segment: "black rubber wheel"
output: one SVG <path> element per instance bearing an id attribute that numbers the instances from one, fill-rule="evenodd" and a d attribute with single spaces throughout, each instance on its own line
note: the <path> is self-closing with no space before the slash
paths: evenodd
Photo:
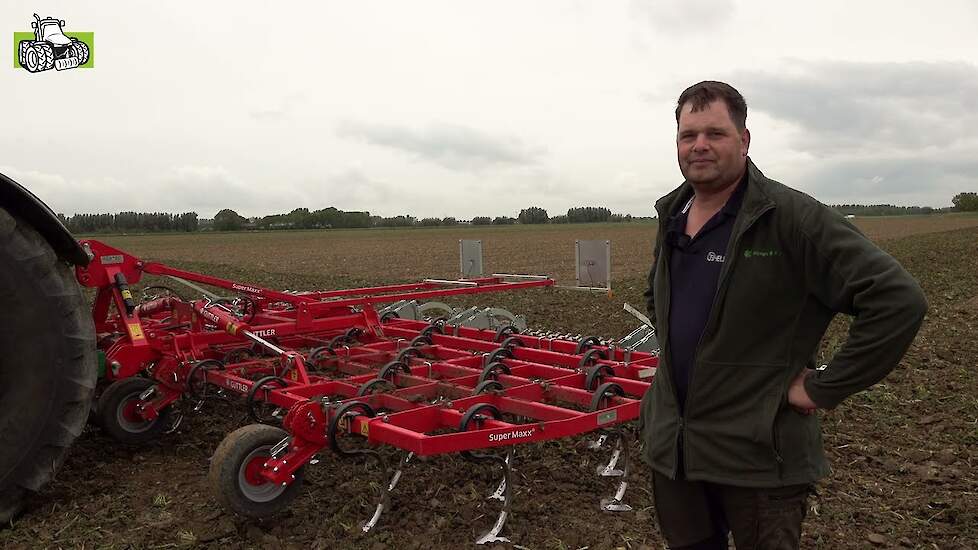
<path id="1" fill-rule="evenodd" d="M 336 352 L 328 346 L 320 346 L 310 350 L 307 359 L 306 357 L 307 365 L 307 369 L 310 365 L 316 368 L 321 368 L 320 361 L 332 357 L 336 357 Z"/>
<path id="2" fill-rule="evenodd" d="M 512 335 L 519 334 L 519 329 L 512 325 L 505 325 L 497 329 L 492 342 L 500 342 L 507 334 Z"/>
<path id="3" fill-rule="evenodd" d="M 602 344 L 600 340 L 597 336 L 587 336 L 579 341 L 576 347 L 575 354 L 581 354 L 584 350 L 588 349 L 593 346 Z"/>
<path id="4" fill-rule="evenodd" d="M 343 335 L 338 335 L 332 338 L 327 345 L 328 349 L 334 350 L 338 347 L 343 346 L 348 346 L 351 342 L 349 338 L 346 334 L 341 334 Z"/>
<path id="5" fill-rule="evenodd" d="M 502 383 L 497 380 L 490 379 L 481 381 L 473 390 L 472 395 L 478 395 L 490 391 L 503 391 L 505 388 Z"/>
<path id="6" fill-rule="evenodd" d="M 470 423 L 474 421 L 480 425 L 486 417 L 483 413 L 488 412 L 491 417 L 496 420 L 501 419 L 501 414 L 499 410 L 495 405 L 488 403 L 478 403 L 471 406 L 463 415 L 460 421 L 458 432 L 466 432 Z"/>
<path id="7" fill-rule="evenodd" d="M 359 387 L 356 396 L 361 397 L 377 393 L 385 393 L 397 389 L 397 387 L 390 381 L 384 378 L 376 378 L 366 382 Z"/>
<path id="8" fill-rule="evenodd" d="M 590 392 L 594 391 L 598 382 L 602 381 L 607 376 L 614 376 L 614 371 L 611 366 L 603 364 L 599 364 L 593 366 L 588 369 L 585 381 L 585 389 Z"/>
<path id="9" fill-rule="evenodd" d="M 287 387 L 288 383 L 283 378 L 276 376 L 266 376 L 256 381 L 250 389 L 246 397 L 246 403 L 248 410 L 249 417 L 256 422 L 263 424 L 268 424 L 275 420 L 281 420 L 271 414 L 277 407 L 263 400 L 258 402 L 256 394 L 260 391 L 266 392 L 262 396 L 267 397 L 268 392 L 273 390 Z"/>
<path id="10" fill-rule="evenodd" d="M 169 418 L 172 411 L 171 407 L 164 408 L 154 420 L 145 420 L 138 415 L 136 408 L 141 394 L 155 385 L 154 381 L 140 377 L 131 377 L 115 381 L 109 385 L 99 397 L 96 409 L 100 427 L 115 440 L 126 445 L 139 445 L 148 443 L 158 438 L 165 428 L 170 425 Z"/>
<path id="11" fill-rule="evenodd" d="M 62 462 L 65 451 L 81 432 L 87 421 L 97 376 L 96 338 L 90 310 L 68 265 L 59 259 L 44 239 L 22 220 L 0 208 L 0 350 L 0 453 L 0 524 L 7 523 L 21 510 L 24 491 L 37 491 L 50 480 Z M 5 177 L 0 176 L 0 185 L 8 184 Z"/>
<path id="12" fill-rule="evenodd" d="M 433 333 L 444 334 L 443 325 L 433 322 L 422 329 L 419 334 L 426 336 L 430 338 Z M 445 318 L 439 318 L 443 320 Z"/>
<path id="13" fill-rule="evenodd" d="M 502 360 L 504 358 L 513 358 L 513 351 L 509 348 L 499 348 L 490 353 L 486 361 L 487 363 L 491 363 Z"/>
<path id="14" fill-rule="evenodd" d="M 511 349 L 514 347 L 521 347 L 526 346 L 522 339 L 518 336 L 511 336 L 503 340 L 499 347 L 504 348 Z"/>
<path id="15" fill-rule="evenodd" d="M 412 339 L 410 343 L 410 347 L 418 347 L 428 345 L 432 345 L 432 340 L 430 336 L 421 334 Z"/>
<path id="16" fill-rule="evenodd" d="M 598 359 L 607 359 L 607 354 L 604 350 L 596 349 L 588 349 L 588 350 L 579 361 L 578 368 L 584 368 L 592 364 L 597 363 Z"/>
<path id="17" fill-rule="evenodd" d="M 417 358 L 422 356 L 421 352 L 418 348 L 414 347 L 410 347 L 402 350 L 395 356 L 395 361 L 402 362 L 406 364 L 410 362 L 411 357 Z"/>
<path id="18" fill-rule="evenodd" d="M 481 383 L 490 380 L 497 380 L 500 371 L 506 374 L 511 374 L 511 368 L 498 360 L 490 363 L 485 367 L 480 375 L 479 382 Z"/>
<path id="19" fill-rule="evenodd" d="M 283 511 L 299 495 L 304 475 L 304 466 L 294 473 L 295 479 L 285 486 L 273 484 L 256 475 L 264 462 L 271 457 L 271 448 L 288 436 L 287 432 L 279 428 L 262 424 L 252 424 L 238 429 L 228 434 L 218 447 L 211 458 L 209 474 L 209 481 L 216 500 L 226 509 L 243 516 L 258 519 L 272 516 Z"/>
<path id="20" fill-rule="evenodd" d="M 383 379 L 389 379 L 392 381 L 398 371 L 402 371 L 406 374 L 411 375 L 411 370 L 406 363 L 399 361 L 392 361 L 382 367 L 379 371 L 378 378 Z"/>
<path id="21" fill-rule="evenodd" d="M 364 415 L 371 418 L 376 416 L 375 410 L 366 403 L 359 401 L 345 402 L 336 410 L 332 419 L 329 423 L 327 429 L 327 440 L 331 449 L 340 456 L 350 457 L 363 455 L 372 452 L 364 449 L 344 449 L 339 445 L 338 438 L 338 432 L 347 429 L 348 425 L 340 426 L 341 423 L 346 422 L 345 418 L 360 415 Z"/>
<path id="22" fill-rule="evenodd" d="M 613 382 L 606 382 L 598 387 L 595 391 L 592 398 L 589 409 L 591 411 L 596 411 L 601 408 L 601 403 L 606 399 L 610 399 L 615 396 L 624 396 L 624 392 L 620 385 Z"/>
<path id="23" fill-rule="evenodd" d="M 210 370 L 224 370 L 225 366 L 223 362 L 212 359 L 196 362 L 196 364 L 188 371 L 186 385 L 187 393 L 193 398 L 199 400 L 204 400 L 207 396 L 208 383 L 206 372 Z"/>

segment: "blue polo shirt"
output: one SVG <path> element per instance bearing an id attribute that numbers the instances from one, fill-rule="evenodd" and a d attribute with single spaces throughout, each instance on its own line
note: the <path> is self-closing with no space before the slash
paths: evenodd
<path id="1" fill-rule="evenodd" d="M 670 249 L 669 269 L 671 289 L 669 320 L 669 363 L 676 388 L 680 411 L 684 410 L 695 353 L 711 311 L 732 230 L 746 187 L 746 173 L 725 205 L 691 238 L 685 234 L 688 212 L 692 204 L 691 198 L 681 211 L 668 220 L 664 242 Z"/>

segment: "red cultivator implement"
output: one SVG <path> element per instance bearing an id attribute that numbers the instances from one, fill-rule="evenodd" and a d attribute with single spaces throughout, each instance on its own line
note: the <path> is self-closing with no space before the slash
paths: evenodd
<path id="1" fill-rule="evenodd" d="M 328 448 L 339 455 L 373 458 L 384 480 L 375 513 L 362 527 L 365 533 L 377 524 L 406 465 L 414 456 L 460 453 L 467 458 L 499 465 L 503 476 L 491 498 L 501 501 L 502 509 L 493 527 L 477 543 L 507 540 L 500 535 L 508 515 L 512 496 L 511 466 L 514 445 L 601 431 L 592 448 L 611 447 L 611 458 L 598 474 L 620 478 L 616 493 L 600 503 L 604 510 L 626 510 L 627 447 L 617 426 L 638 417 L 640 398 L 650 385 L 658 361 L 654 353 L 591 338 L 571 339 L 520 331 L 515 324 L 487 322 L 488 315 L 462 314 L 428 320 L 398 316 L 420 300 L 456 295 L 553 286 L 546 277 L 504 276 L 318 292 L 281 292 L 188 272 L 141 260 L 96 241 L 81 241 L 94 260 L 76 273 L 81 285 L 98 288 L 93 313 L 106 363 L 105 377 L 112 382 L 99 397 L 97 417 L 105 431 L 125 443 L 148 442 L 179 421 L 187 405 L 198 409 L 209 397 L 239 394 L 255 423 L 231 432 L 213 454 L 210 476 L 219 502 L 244 517 L 263 517 L 282 511 L 299 492 L 305 466 Z M 189 302 L 167 288 L 154 287 L 138 305 L 128 286 L 139 282 L 144 273 L 179 279 L 207 297 Z M 405 452 L 397 466 L 387 465 L 375 444 L 387 444 Z M 234 299 L 217 298 L 198 283 L 237 293 Z M 651 328 L 635 342 L 648 343 Z"/>

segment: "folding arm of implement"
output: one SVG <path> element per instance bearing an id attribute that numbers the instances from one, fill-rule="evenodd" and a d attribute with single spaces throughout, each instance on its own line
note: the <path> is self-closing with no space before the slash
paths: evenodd
<path id="1" fill-rule="evenodd" d="M 501 533 L 510 511 L 512 446 L 599 431 L 617 443 L 609 463 L 598 470 L 599 475 L 621 478 L 614 496 L 601 502 L 604 510 L 623 510 L 628 453 L 618 426 L 638 417 L 640 399 L 652 382 L 658 362 L 655 354 L 608 345 L 591 336 L 578 341 L 519 333 L 511 324 L 491 330 L 448 324 L 444 318 L 427 321 L 378 315 L 373 306 L 383 303 L 554 285 L 550 278 L 498 276 L 460 281 L 436 281 L 358 289 L 295 293 L 276 291 L 145 262 L 97 241 L 81 242 L 94 261 L 76 273 L 81 284 L 98 288 L 93 312 L 113 384 L 103 393 L 115 399 L 104 404 L 103 422 L 113 424 L 124 437 L 139 441 L 159 432 L 156 425 L 185 396 L 199 408 L 209 395 L 241 394 L 254 421 L 281 424 L 284 430 L 267 426 L 247 426 L 229 434 L 212 458 L 211 479 L 220 501 L 236 513 L 260 518 L 282 511 L 296 495 L 306 464 L 328 448 L 342 456 L 373 458 L 383 479 L 377 509 L 363 527 L 365 533 L 377 523 L 411 457 L 454 453 L 501 468 L 503 477 L 491 498 L 503 501 L 498 519 L 478 543 L 506 541 Z M 237 300 L 184 300 L 172 294 L 137 304 L 127 286 L 138 282 L 143 274 L 166 275 L 242 294 Z M 389 445 L 405 452 L 393 475 L 374 446 Z M 112 390 L 115 385 L 137 385 L 130 379 L 140 372 L 152 380 L 129 392 Z M 486 452 L 504 447 L 502 455 Z"/>

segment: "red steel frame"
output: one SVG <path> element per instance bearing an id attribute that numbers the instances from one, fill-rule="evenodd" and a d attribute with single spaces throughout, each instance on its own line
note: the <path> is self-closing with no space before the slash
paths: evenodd
<path id="1" fill-rule="evenodd" d="M 155 392 L 142 398 L 135 410 L 148 421 L 196 387 L 210 385 L 288 410 L 282 424 L 291 436 L 286 450 L 265 463 L 257 475 L 274 483 L 289 483 L 295 471 L 328 445 L 336 445 L 336 436 L 360 435 L 372 443 L 391 445 L 419 455 L 432 455 L 542 441 L 589 432 L 637 419 L 640 399 L 652 382 L 658 362 L 656 355 L 570 341 L 394 318 L 381 320 L 372 306 L 394 301 L 553 286 L 551 278 L 507 282 L 502 276 L 466 280 L 462 286 L 432 282 L 306 293 L 282 292 L 142 261 L 96 240 L 80 241 L 94 261 L 76 272 L 80 284 L 98 289 L 92 312 L 109 367 L 106 377 L 112 381 L 144 372 L 156 381 Z M 205 300 L 189 301 L 168 297 L 137 305 L 127 287 L 140 281 L 143 274 L 168 275 L 246 295 L 246 312 Z M 460 430 L 465 413 L 483 404 L 494 406 L 501 418 L 483 414 Z M 492 378 L 500 384 L 490 391 L 473 394 L 479 384 Z M 369 382 L 388 391 L 357 395 Z M 359 405 L 340 418 L 337 411 L 355 401 Z M 277 350 L 273 357 L 258 357 L 256 351 Z M 278 379 L 255 388 L 256 383 L 270 375 Z M 327 429 L 332 422 L 334 440 Z M 382 373 L 386 382 L 375 382 Z"/>

